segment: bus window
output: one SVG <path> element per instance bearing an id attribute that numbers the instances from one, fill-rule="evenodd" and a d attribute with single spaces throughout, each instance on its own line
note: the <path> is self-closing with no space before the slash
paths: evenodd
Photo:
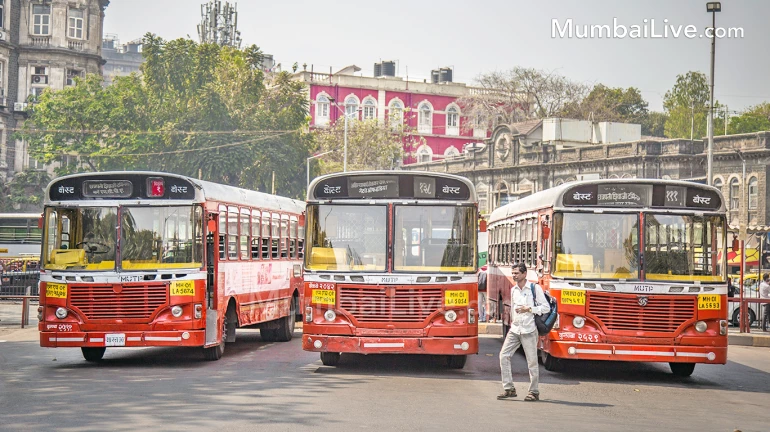
<path id="1" fill-rule="evenodd" d="M 238 229 L 238 219 L 239 213 L 237 207 L 229 207 L 227 215 L 227 233 L 228 237 L 227 246 L 227 251 L 228 259 L 233 260 L 238 259 L 238 247 L 237 243 Z"/>
<path id="2" fill-rule="evenodd" d="M 117 207 L 80 207 L 76 208 L 50 208 L 46 211 L 49 224 L 58 224 L 55 229 L 50 229 L 42 248 L 45 254 L 44 258 L 44 264 L 47 269 L 58 270 L 114 270 L 115 266 L 118 221 L 117 216 Z"/>
<path id="3" fill-rule="evenodd" d="M 299 225 L 298 228 L 298 240 L 297 238 L 298 245 L 297 250 L 298 248 L 298 258 L 303 260 L 304 256 L 304 248 L 305 244 L 304 240 L 305 236 L 305 229 L 304 225 Z"/>
<path id="4" fill-rule="evenodd" d="M 292 259 L 296 259 L 298 255 L 297 254 L 297 232 L 298 222 L 296 217 L 292 216 L 290 220 L 289 240 L 290 244 L 290 256 Z"/>
<path id="5" fill-rule="evenodd" d="M 288 215 L 281 215 L 281 227 L 280 238 L 281 258 L 288 258 L 289 254 L 289 224 Z"/>
<path id="6" fill-rule="evenodd" d="M 274 260 L 279 258 L 280 227 L 280 214 L 272 214 L 271 227 L 271 256 Z"/>
<path id="7" fill-rule="evenodd" d="M 239 233 L 240 245 L 240 258 L 244 260 L 248 260 L 251 256 L 249 236 L 250 234 L 250 211 L 247 209 L 241 209 L 240 218 L 240 229 Z"/>
<path id="8" fill-rule="evenodd" d="M 251 257 L 256 260 L 260 258 L 260 232 L 261 224 L 260 215 L 259 211 L 252 211 L 251 222 Z"/>
<path id="9" fill-rule="evenodd" d="M 262 212 L 262 228 L 261 232 L 262 240 L 262 259 L 266 260 L 270 258 L 270 213 L 266 212 Z"/>
<path id="10" fill-rule="evenodd" d="M 219 256 L 220 260 L 226 259 L 226 243 L 227 221 L 227 208 L 224 206 L 219 206 L 219 225 L 218 229 L 219 233 Z"/>

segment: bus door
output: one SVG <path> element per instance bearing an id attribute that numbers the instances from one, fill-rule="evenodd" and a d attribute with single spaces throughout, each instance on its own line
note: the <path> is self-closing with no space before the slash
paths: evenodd
<path id="1" fill-rule="evenodd" d="M 215 213 L 209 213 L 207 219 L 206 252 L 206 322 L 205 345 L 218 344 L 218 304 L 216 268 L 217 257 L 219 253 L 225 251 L 224 246 L 218 239 L 218 232 L 224 233 L 224 230 L 218 230 L 219 226 L 219 214 Z M 226 217 L 221 220 L 225 221 Z"/>

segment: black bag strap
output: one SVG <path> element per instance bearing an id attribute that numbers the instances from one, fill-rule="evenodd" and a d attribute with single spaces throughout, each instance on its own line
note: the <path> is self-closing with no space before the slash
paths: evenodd
<path id="1" fill-rule="evenodd" d="M 533 296 L 533 303 L 536 307 L 538 305 L 537 302 L 535 286 L 537 284 L 530 282 L 529 281 L 530 286 Z"/>

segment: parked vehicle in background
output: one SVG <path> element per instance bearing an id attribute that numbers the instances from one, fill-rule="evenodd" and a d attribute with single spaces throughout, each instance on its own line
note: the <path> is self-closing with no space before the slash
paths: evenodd
<path id="1" fill-rule="evenodd" d="M 0 259 L 5 256 L 12 257 L 19 257 L 23 255 L 31 255 L 39 257 L 41 249 L 41 239 L 42 229 L 40 226 L 41 213 L 0 213 L 0 250 L 2 253 Z"/>
<path id="2" fill-rule="evenodd" d="M 740 323 L 740 291 L 742 288 L 740 281 L 740 275 L 730 275 L 731 282 L 736 289 L 735 297 L 729 302 L 728 315 L 727 315 L 731 325 L 738 327 Z M 744 298 L 759 298 L 759 278 L 758 274 L 751 273 L 744 276 L 744 285 L 746 289 L 744 292 Z M 756 303 L 749 303 L 747 308 L 748 318 L 748 324 L 750 327 L 759 322 L 757 318 L 761 316 L 760 310 L 761 306 Z"/>

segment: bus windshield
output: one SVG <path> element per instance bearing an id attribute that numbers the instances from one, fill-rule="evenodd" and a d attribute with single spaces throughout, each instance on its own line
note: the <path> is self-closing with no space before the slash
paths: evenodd
<path id="1" fill-rule="evenodd" d="M 202 227 L 202 207 L 196 206 L 145 207 L 123 207 L 121 215 L 121 265 L 124 270 L 134 270 L 174 268 L 201 268 L 203 260 Z"/>
<path id="2" fill-rule="evenodd" d="M 45 229 L 43 251 L 44 268 L 52 270 L 115 270 L 117 223 L 117 207 L 78 207 L 76 208 L 47 208 L 45 212 Z"/>
<path id="3" fill-rule="evenodd" d="M 688 281 L 725 282 L 725 258 L 721 252 L 725 243 L 725 218 L 718 216 L 695 216 L 664 214 L 645 214 L 645 276 L 646 280 L 675 281 Z"/>
<path id="4" fill-rule="evenodd" d="M 476 219 L 475 208 L 468 206 L 406 206 L 400 205 L 395 207 L 394 254 L 394 271 L 403 271 L 474 272 L 476 263 Z"/>
<path id="5" fill-rule="evenodd" d="M 309 205 L 307 209 L 308 230 L 307 237 L 306 267 L 310 270 L 359 271 L 385 271 L 387 259 L 386 243 L 387 237 L 387 207 L 383 205 Z"/>
<path id="6" fill-rule="evenodd" d="M 603 279 L 639 279 L 639 218 L 638 214 L 555 213 L 554 217 L 555 261 L 553 275 L 557 277 Z"/>

